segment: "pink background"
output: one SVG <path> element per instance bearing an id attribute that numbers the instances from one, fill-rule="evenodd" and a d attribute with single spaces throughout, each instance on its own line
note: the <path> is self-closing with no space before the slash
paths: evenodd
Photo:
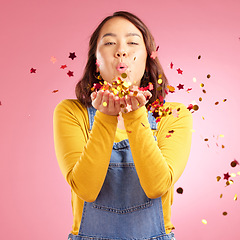
<path id="1" fill-rule="evenodd" d="M 229 164 L 235 159 L 240 161 L 239 150 L 239 108 L 240 96 L 238 92 L 239 85 L 240 47 L 240 2 L 236 0 L 196 0 L 169 1 L 149 0 L 142 3 L 138 0 L 106 1 L 64 1 L 60 0 L 44 1 L 15 0 L 6 2 L 0 7 L 1 43 L 0 126 L 0 159 L 1 163 L 0 186 L 1 192 L 0 219 L 1 239 L 17 239 L 34 240 L 51 239 L 66 240 L 72 224 L 70 188 L 61 174 L 54 152 L 52 119 L 55 106 L 62 100 L 68 98 L 75 98 L 74 88 L 82 73 L 83 67 L 86 62 L 88 42 L 91 33 L 103 18 L 117 10 L 127 10 L 139 16 L 150 28 L 159 47 L 159 57 L 170 83 L 175 87 L 180 83 L 184 85 L 184 89 L 168 95 L 166 101 L 178 101 L 186 105 L 195 100 L 201 109 L 193 113 L 194 125 L 192 148 L 188 164 L 184 173 L 175 186 L 184 188 L 183 194 L 175 193 L 171 219 L 176 227 L 175 233 L 177 240 L 193 239 L 197 240 L 228 239 L 239 239 L 240 206 L 239 200 L 233 201 L 235 193 L 240 197 L 240 176 L 232 178 L 235 183 L 225 188 L 226 180 L 215 181 L 218 175 L 222 177 L 224 173 L 237 173 L 240 169 L 239 165 L 233 168 Z M 77 56 L 73 61 L 68 57 L 70 52 L 75 52 Z M 201 83 L 205 83 L 206 94 L 202 93 Z M 66 73 L 70 70 L 74 72 L 74 77 L 69 77 Z M 177 73 L 176 68 L 184 70 L 182 75 Z M 62 64 L 67 64 L 67 69 L 59 69 Z M 30 73 L 30 68 L 37 68 L 36 73 Z M 56 59 L 55 63 L 49 61 L 53 55 Z M 208 223 L 204 225 L 201 219 L 206 219 Z M 226 216 L 221 215 L 225 210 L 229 214 Z M 174 64 L 172 69 L 168 66 L 171 62 Z M 190 92 L 186 92 L 186 88 L 193 88 Z M 219 134 L 224 134 L 224 138 L 219 138 Z M 203 98 L 202 102 L 197 101 L 199 97 Z M 60 90 L 54 94 L 52 90 Z M 219 100 L 219 105 L 213 104 Z M 207 74 L 212 75 L 208 80 Z M 194 76 L 198 81 L 193 82 Z M 221 148 L 222 143 L 226 148 Z M 223 198 L 219 197 L 222 192 Z M 203 141 L 208 138 L 208 142 Z"/>

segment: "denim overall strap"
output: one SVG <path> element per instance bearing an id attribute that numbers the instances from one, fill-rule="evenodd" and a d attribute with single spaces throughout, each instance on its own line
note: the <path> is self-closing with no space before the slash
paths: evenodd
<path id="1" fill-rule="evenodd" d="M 105 180 L 97 199 L 93 202 L 84 202 L 82 217 L 78 235 L 69 234 L 69 240 L 140 240 L 174 240 L 174 233 L 166 234 L 165 230 L 161 197 L 156 199 L 151 199 L 147 197 L 141 186 L 135 167 L 128 139 L 126 139 L 120 142 L 114 143 L 109 165 Z M 90 130 L 93 124 L 96 109 L 88 108 Z M 152 128 L 156 127 L 154 116 L 148 116 L 150 125 Z"/>

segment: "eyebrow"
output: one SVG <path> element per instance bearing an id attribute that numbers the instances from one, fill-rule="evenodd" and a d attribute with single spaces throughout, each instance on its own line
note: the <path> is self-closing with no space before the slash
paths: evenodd
<path id="1" fill-rule="evenodd" d="M 139 34 L 135 33 L 129 33 L 124 36 L 126 37 L 133 36 L 137 36 L 141 38 Z M 110 36 L 117 37 L 117 35 L 113 33 L 107 33 L 105 34 L 104 34 L 102 38 L 107 37 L 105 36 Z"/>

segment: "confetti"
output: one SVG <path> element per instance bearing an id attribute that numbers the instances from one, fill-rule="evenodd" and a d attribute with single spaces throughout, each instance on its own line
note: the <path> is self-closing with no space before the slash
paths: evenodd
<path id="1" fill-rule="evenodd" d="M 101 63 L 100 60 L 96 59 L 96 63 L 95 64 L 99 67 Z"/>
<path id="2" fill-rule="evenodd" d="M 179 187 L 176 191 L 178 192 L 176 193 L 182 194 L 183 192 L 183 188 Z"/>
<path id="3" fill-rule="evenodd" d="M 197 82 L 197 80 L 194 76 L 193 81 L 193 82 Z"/>
<path id="4" fill-rule="evenodd" d="M 201 82 L 200 87 L 204 87 L 204 84 L 202 83 Z"/>
<path id="5" fill-rule="evenodd" d="M 210 78 L 212 76 L 209 74 L 208 73 L 207 78 Z"/>
<path id="6" fill-rule="evenodd" d="M 180 84 L 176 87 L 180 90 L 180 89 L 184 89 L 184 85 Z"/>
<path id="7" fill-rule="evenodd" d="M 219 176 L 217 176 L 217 181 L 220 181 L 221 177 Z"/>
<path id="8" fill-rule="evenodd" d="M 179 67 L 177 70 L 178 74 L 182 74 L 183 72 Z"/>
<path id="9" fill-rule="evenodd" d="M 227 100 L 228 99 L 224 99 L 223 102 L 226 102 Z"/>
<path id="10" fill-rule="evenodd" d="M 218 105 L 219 103 L 220 102 L 215 102 L 215 105 Z"/>
<path id="11" fill-rule="evenodd" d="M 159 46 L 156 48 L 156 51 L 152 51 L 151 56 L 149 56 L 153 59 L 155 59 L 157 57 L 157 53 Z"/>
<path id="12" fill-rule="evenodd" d="M 236 178 L 236 174 L 235 173 L 231 173 L 230 176 L 234 178 L 235 176 Z"/>
<path id="13" fill-rule="evenodd" d="M 234 199 L 235 202 L 237 199 L 237 194 L 235 194 Z"/>
<path id="14" fill-rule="evenodd" d="M 192 90 L 192 88 L 188 88 L 186 91 L 188 92 Z"/>
<path id="15" fill-rule="evenodd" d="M 61 65 L 60 69 L 65 69 L 67 66 L 68 65 Z"/>
<path id="16" fill-rule="evenodd" d="M 162 79 L 160 77 L 158 80 L 158 84 L 162 84 Z"/>
<path id="17" fill-rule="evenodd" d="M 166 135 L 166 139 L 167 138 L 171 137 L 171 135 Z"/>
<path id="18" fill-rule="evenodd" d="M 69 59 L 70 57 L 73 61 L 74 59 L 75 58 L 76 58 L 75 52 L 70 53 L 72 52 L 70 52 Z"/>
<path id="19" fill-rule="evenodd" d="M 201 55 L 200 56 L 199 54 L 198 59 L 201 59 Z"/>
<path id="20" fill-rule="evenodd" d="M 52 93 L 55 93 L 59 91 L 60 90 L 53 90 Z"/>
<path id="21" fill-rule="evenodd" d="M 57 61 L 57 60 L 53 55 L 50 60 L 53 64 Z"/>
<path id="22" fill-rule="evenodd" d="M 199 106 L 198 105 L 194 105 L 193 108 L 193 110 L 197 111 L 199 108 Z"/>
<path id="23" fill-rule="evenodd" d="M 172 113 L 174 117 L 178 117 L 179 115 L 179 114 L 175 108 L 172 112 Z"/>
<path id="24" fill-rule="evenodd" d="M 224 197 L 223 196 L 223 194 L 220 194 L 220 198 Z"/>
<path id="25" fill-rule="evenodd" d="M 126 73 L 122 73 L 121 76 L 122 78 L 126 78 L 127 76 L 127 74 Z"/>
<path id="26" fill-rule="evenodd" d="M 240 164 L 239 163 L 235 158 L 234 162 L 233 160 L 230 165 L 232 166 L 230 167 L 237 167 L 235 166 Z"/>
<path id="27" fill-rule="evenodd" d="M 171 62 L 170 64 L 170 68 L 173 69 L 173 63 Z"/>
<path id="28" fill-rule="evenodd" d="M 30 69 L 30 73 L 36 73 L 36 69 L 32 68 Z"/>
<path id="29" fill-rule="evenodd" d="M 202 223 L 205 224 L 207 224 L 207 220 L 203 219 L 202 218 Z"/>
<path id="30" fill-rule="evenodd" d="M 169 133 L 174 133 L 174 130 L 170 130 L 170 131 L 167 132 Z"/>
<path id="31" fill-rule="evenodd" d="M 67 73 L 69 77 L 75 76 L 73 74 L 73 71 L 68 71 L 68 73 Z"/>
<path id="32" fill-rule="evenodd" d="M 202 101 L 202 98 L 200 96 L 199 101 Z"/>
<path id="33" fill-rule="evenodd" d="M 203 93 L 206 93 L 206 90 L 203 89 L 203 91 L 202 89 Z"/>
<path id="34" fill-rule="evenodd" d="M 228 171 L 225 175 L 224 173 L 224 179 L 228 180 L 230 176 Z"/>
<path id="35" fill-rule="evenodd" d="M 107 102 L 103 102 L 103 106 L 106 107 L 107 106 Z"/>
<path id="36" fill-rule="evenodd" d="M 227 212 L 225 212 L 221 213 L 225 216 L 227 215 Z"/>
<path id="37" fill-rule="evenodd" d="M 169 92 L 174 93 L 175 89 L 173 86 L 168 85 L 167 87 L 169 90 Z"/>

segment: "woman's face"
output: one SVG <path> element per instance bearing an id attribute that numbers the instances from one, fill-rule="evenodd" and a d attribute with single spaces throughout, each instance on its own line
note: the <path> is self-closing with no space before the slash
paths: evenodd
<path id="1" fill-rule="evenodd" d="M 125 19 L 121 17 L 114 17 L 106 22 L 103 26 L 98 37 L 96 54 L 97 62 L 97 71 L 99 71 L 103 79 L 108 82 L 111 83 L 119 77 L 123 72 L 127 74 L 127 76 L 124 80 L 132 83 L 133 85 L 140 86 L 140 82 L 145 70 L 147 57 L 147 53 L 143 37 L 139 29 L 135 27 L 132 23 Z"/>

